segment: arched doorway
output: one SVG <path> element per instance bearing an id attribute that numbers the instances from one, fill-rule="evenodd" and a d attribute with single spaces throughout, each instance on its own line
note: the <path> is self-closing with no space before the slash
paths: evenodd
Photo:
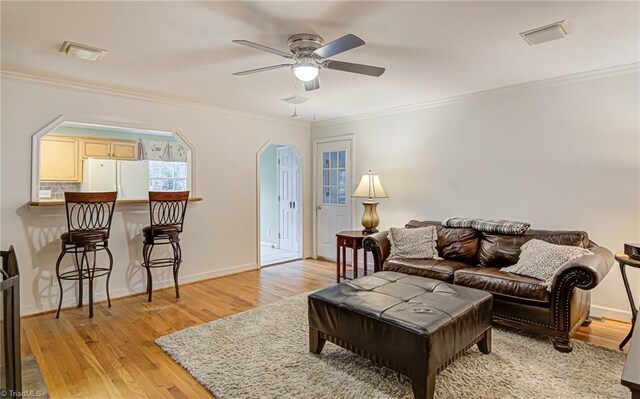
<path id="1" fill-rule="evenodd" d="M 259 210 L 260 214 L 259 233 L 259 261 L 260 267 L 281 263 L 302 258 L 302 158 L 295 146 L 287 145 L 272 144 L 267 146 L 258 154 L 259 162 Z"/>

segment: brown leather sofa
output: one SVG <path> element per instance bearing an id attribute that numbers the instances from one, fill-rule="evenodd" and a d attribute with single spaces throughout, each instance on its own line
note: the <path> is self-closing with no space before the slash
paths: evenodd
<path id="1" fill-rule="evenodd" d="M 606 275 L 614 263 L 613 254 L 608 250 L 590 241 L 586 232 L 576 231 L 551 231 L 530 229 L 522 235 L 511 235 L 481 232 L 470 228 L 444 228 L 440 222 L 430 221 L 419 222 L 414 220 L 406 224 L 408 228 L 436 226 L 438 232 L 437 247 L 441 260 L 403 259 L 389 259 L 390 245 L 386 230 L 364 238 L 364 248 L 373 254 L 375 271 L 388 270 L 437 279 L 451 283 L 492 292 L 494 299 L 492 322 L 516 328 L 553 337 L 554 348 L 562 352 L 570 352 L 572 348 L 570 339 L 580 326 L 589 323 L 590 292 Z M 579 257 L 563 266 L 556 275 L 549 293 L 540 280 L 503 271 L 500 268 L 516 264 L 520 253 L 520 247 L 529 240 L 535 238 L 556 244 L 578 246 L 590 249 L 594 254 Z"/>

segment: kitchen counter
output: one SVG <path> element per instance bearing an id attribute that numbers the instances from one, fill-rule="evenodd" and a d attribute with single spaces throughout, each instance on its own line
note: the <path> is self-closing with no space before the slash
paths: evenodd
<path id="1" fill-rule="evenodd" d="M 39 201 L 33 201 L 29 202 L 29 206 L 37 207 L 50 206 L 64 206 L 65 202 L 64 200 L 41 200 Z M 148 199 L 125 199 L 123 200 L 117 200 L 116 205 L 141 204 L 147 204 L 149 203 Z M 203 197 L 193 197 L 188 199 L 189 202 L 198 202 L 203 201 Z"/>

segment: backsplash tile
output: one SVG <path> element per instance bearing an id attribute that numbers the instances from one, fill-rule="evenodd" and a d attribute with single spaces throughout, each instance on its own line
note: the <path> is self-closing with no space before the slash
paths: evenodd
<path id="1" fill-rule="evenodd" d="M 51 198 L 42 198 L 40 199 L 64 200 L 64 192 L 71 191 L 80 191 L 80 183 L 60 182 L 40 182 L 39 186 L 39 190 L 51 190 Z"/>

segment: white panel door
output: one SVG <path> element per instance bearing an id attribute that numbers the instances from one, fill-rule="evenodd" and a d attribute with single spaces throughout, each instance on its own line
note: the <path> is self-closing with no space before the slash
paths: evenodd
<path id="1" fill-rule="evenodd" d="M 300 187 L 301 177 L 300 172 L 301 164 L 301 159 L 291 150 L 292 164 L 292 179 L 291 183 L 292 191 L 292 203 L 293 207 L 292 216 L 292 250 L 295 252 L 299 252 L 299 256 L 302 257 L 301 246 L 300 240 L 302 233 L 300 230 L 301 224 L 300 219 L 301 215 L 300 204 L 300 198 L 301 194 Z"/>
<path id="2" fill-rule="evenodd" d="M 317 185 L 316 189 L 317 195 L 317 255 L 323 258 L 336 260 L 336 239 L 335 234 L 340 231 L 351 229 L 351 175 L 350 140 L 325 143 L 319 143 L 317 149 Z"/>
<path id="3" fill-rule="evenodd" d="M 277 149 L 278 165 L 278 186 L 279 208 L 279 246 L 281 250 L 294 251 L 294 205 L 295 197 L 293 183 L 294 178 L 293 153 L 290 148 L 282 147 Z"/>

